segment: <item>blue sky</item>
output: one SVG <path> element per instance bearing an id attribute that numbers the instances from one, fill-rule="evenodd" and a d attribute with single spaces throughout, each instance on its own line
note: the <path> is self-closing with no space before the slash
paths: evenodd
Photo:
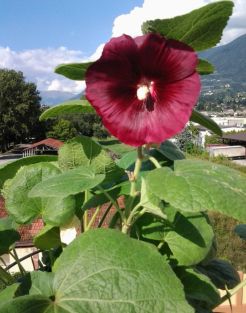
<path id="1" fill-rule="evenodd" d="M 127 13 L 136 6 L 143 4 L 143 0 L 123 0 L 119 1 L 113 0 L 25 0 L 0 0 L 0 46 L 7 46 L 16 51 L 49 47 L 54 48 L 64 46 L 70 49 L 81 50 L 87 55 L 92 54 L 100 43 L 107 41 L 111 36 L 114 19 L 119 15 Z"/>
<path id="2" fill-rule="evenodd" d="M 84 62 L 98 59 L 105 43 L 112 37 L 119 36 L 124 33 L 134 36 L 141 35 L 141 25 L 145 20 L 160 18 L 168 18 L 187 13 L 208 3 L 215 2 L 215 0 L 0 0 L 0 68 L 8 68 L 22 71 L 27 80 L 36 83 L 39 90 L 44 91 L 61 91 L 70 92 L 75 94 L 81 92 L 85 87 L 84 82 L 74 82 L 54 73 L 54 68 L 60 63 Z M 221 44 L 227 43 L 241 35 L 246 33 L 246 0 L 233 0 L 235 5 L 233 14 L 221 40 Z"/>

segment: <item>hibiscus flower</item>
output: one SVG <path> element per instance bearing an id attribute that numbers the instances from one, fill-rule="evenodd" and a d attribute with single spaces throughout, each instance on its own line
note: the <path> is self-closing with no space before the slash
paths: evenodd
<path id="1" fill-rule="evenodd" d="M 88 68 L 86 75 L 86 97 L 101 117 L 104 125 L 111 133 L 121 141 L 132 146 L 139 146 L 152 143 L 160 143 L 181 131 L 188 121 L 200 93 L 200 80 L 196 68 L 198 60 L 195 51 L 185 44 L 174 40 L 166 39 L 157 34 L 152 33 L 134 38 L 126 35 L 111 39 L 105 46 L 101 57 Z"/>

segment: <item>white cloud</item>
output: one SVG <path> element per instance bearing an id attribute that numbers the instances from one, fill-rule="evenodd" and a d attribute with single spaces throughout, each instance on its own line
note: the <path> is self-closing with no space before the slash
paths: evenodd
<path id="1" fill-rule="evenodd" d="M 81 51 L 69 50 L 63 46 L 56 49 L 44 49 L 26 50 L 18 52 L 12 50 L 8 47 L 0 47 L 0 67 L 18 70 L 22 71 L 27 80 L 35 82 L 40 90 L 51 90 L 68 91 L 74 93 L 80 93 L 84 88 L 84 82 L 71 81 L 59 75 L 54 73 L 54 68 L 58 65 L 63 63 L 80 62 L 88 60 Z"/>
<path id="2" fill-rule="evenodd" d="M 213 0 L 184 0 L 186 1 L 178 0 L 144 0 L 142 7 L 135 7 L 130 13 L 118 16 L 114 22 L 112 33 L 112 37 L 116 37 L 121 35 L 124 33 L 132 36 L 136 36 L 141 35 L 141 26 L 144 21 L 153 19 L 162 18 L 169 18 L 187 13 L 193 10 L 203 6 L 209 3 L 216 2 Z M 234 11 L 229 23 L 225 30 L 221 43 L 225 44 L 239 36 L 246 33 L 246 0 L 234 0 Z"/>

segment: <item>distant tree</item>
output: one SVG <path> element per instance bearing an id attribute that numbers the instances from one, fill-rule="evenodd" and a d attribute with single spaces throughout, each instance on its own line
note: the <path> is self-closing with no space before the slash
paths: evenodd
<path id="1" fill-rule="evenodd" d="M 33 137 L 40 137 L 42 132 L 42 125 L 40 124 L 38 119 L 40 114 L 40 99 L 39 93 L 34 83 L 26 82 L 22 72 L 17 72 L 13 70 L 4 69 L 0 69 L 0 151 L 5 151 L 9 148 L 11 144 L 15 144 L 21 142 L 27 142 Z"/>
<path id="2" fill-rule="evenodd" d="M 47 137 L 50 137 L 64 141 L 65 141 L 74 137 L 77 135 L 77 130 L 75 129 L 70 121 L 63 119 L 59 119 L 53 126 L 52 130 L 48 132 L 47 133 Z"/>
<path id="3" fill-rule="evenodd" d="M 176 144 L 180 150 L 191 153 L 192 151 L 197 149 L 197 142 L 198 130 L 194 124 L 193 123 L 189 123 L 183 131 L 179 134 L 175 136 Z"/>

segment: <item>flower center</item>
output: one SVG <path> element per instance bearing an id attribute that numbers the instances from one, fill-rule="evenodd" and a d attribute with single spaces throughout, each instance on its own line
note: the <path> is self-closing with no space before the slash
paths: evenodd
<path id="1" fill-rule="evenodd" d="M 146 85 L 142 85 L 138 87 L 137 92 L 137 96 L 139 100 L 145 100 L 150 92 L 149 87 Z"/>
<path id="2" fill-rule="evenodd" d="M 154 103 L 155 101 L 152 95 L 153 91 L 153 82 L 148 83 L 146 84 L 138 85 L 137 92 L 137 96 L 138 100 L 143 101 L 144 104 L 146 109 L 149 111 L 153 111 L 154 109 Z"/>

